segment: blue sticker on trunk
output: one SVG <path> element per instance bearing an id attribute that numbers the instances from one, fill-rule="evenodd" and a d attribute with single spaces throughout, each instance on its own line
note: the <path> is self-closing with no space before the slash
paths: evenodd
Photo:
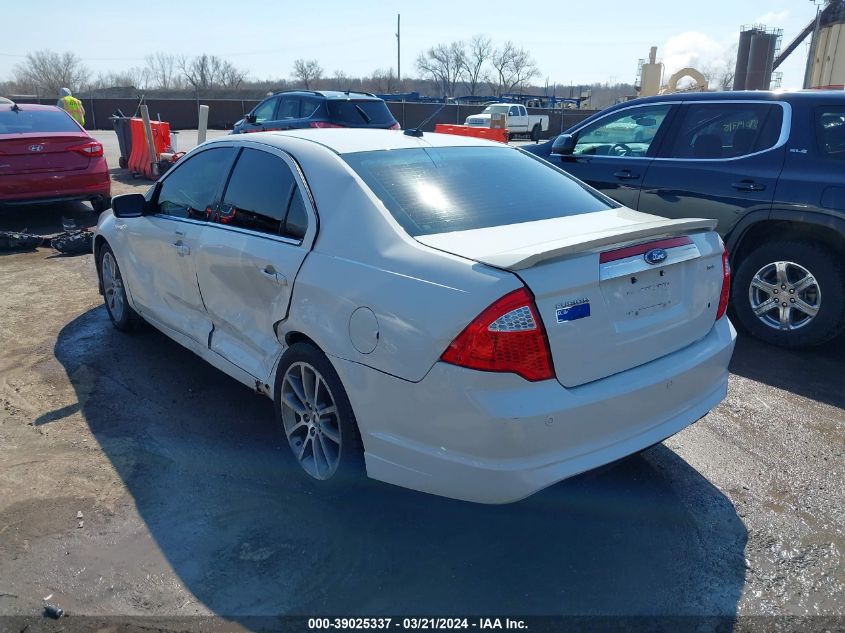
<path id="1" fill-rule="evenodd" d="M 590 316 L 590 305 L 589 300 L 578 304 L 556 308 L 556 314 L 557 322 L 559 323 L 576 320 Z"/>

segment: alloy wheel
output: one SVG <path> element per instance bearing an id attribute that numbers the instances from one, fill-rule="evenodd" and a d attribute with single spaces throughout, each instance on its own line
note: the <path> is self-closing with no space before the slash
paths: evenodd
<path id="1" fill-rule="evenodd" d="M 107 252 L 103 255 L 102 262 L 102 278 L 105 301 L 112 317 L 115 321 L 119 321 L 123 318 L 125 307 L 125 295 L 122 280 L 114 257 L 111 252 Z"/>
<path id="2" fill-rule="evenodd" d="M 294 362 L 286 371 L 282 382 L 281 411 L 284 430 L 294 455 L 303 469 L 315 479 L 324 480 L 331 478 L 338 468 L 343 440 L 337 406 L 328 384 L 318 370 L 308 362 Z"/>
<path id="3" fill-rule="evenodd" d="M 797 263 L 786 261 L 776 261 L 763 266 L 752 278 L 749 290 L 749 298 L 752 310 L 759 320 L 773 329 L 790 331 L 805 327 L 817 316 L 821 302 L 821 290 L 815 277 L 809 270 Z"/>

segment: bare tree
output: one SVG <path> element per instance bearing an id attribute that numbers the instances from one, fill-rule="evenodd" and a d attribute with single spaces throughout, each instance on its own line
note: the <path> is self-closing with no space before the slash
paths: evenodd
<path id="1" fill-rule="evenodd" d="M 220 88 L 237 89 L 245 79 L 246 73 L 238 69 L 230 62 L 216 56 L 204 53 L 191 59 L 184 56 L 178 58 L 177 63 L 189 84 L 197 90 L 206 90 Z"/>
<path id="2" fill-rule="evenodd" d="M 370 82 L 376 92 L 381 93 L 392 93 L 397 87 L 397 79 L 392 67 L 386 70 L 382 69 L 378 69 L 373 72 L 370 78 Z"/>
<path id="3" fill-rule="evenodd" d="M 490 64 L 492 71 L 487 81 L 497 97 L 523 87 L 527 81 L 538 75 L 539 71 L 528 50 L 517 47 L 512 41 L 507 41 L 501 48 L 494 51 L 490 59 Z"/>
<path id="4" fill-rule="evenodd" d="M 352 81 L 353 81 L 343 70 L 335 70 L 331 78 L 332 86 L 334 89 L 343 90 L 347 90 L 351 89 Z"/>
<path id="5" fill-rule="evenodd" d="M 308 60 L 300 58 L 295 61 L 293 71 L 291 76 L 297 81 L 304 86 L 305 89 L 308 89 L 323 77 L 323 70 L 317 60 Z"/>
<path id="6" fill-rule="evenodd" d="M 26 54 L 26 60 L 15 67 L 14 74 L 17 81 L 24 89 L 44 94 L 57 95 L 61 87 L 66 87 L 76 92 L 89 82 L 90 72 L 75 53 L 67 51 L 61 54 L 48 50 L 42 50 Z"/>
<path id="7" fill-rule="evenodd" d="M 459 40 L 450 44 L 439 44 L 418 55 L 416 62 L 417 69 L 424 77 L 434 81 L 444 96 L 454 96 L 455 88 L 465 64 L 466 54 L 465 44 Z"/>
<path id="8" fill-rule="evenodd" d="M 710 89 L 727 90 L 732 90 L 734 81 L 737 51 L 738 45 L 734 44 L 720 59 L 708 65 L 701 69 L 702 74 L 707 78 Z"/>
<path id="9" fill-rule="evenodd" d="M 467 51 L 463 59 L 463 65 L 461 71 L 462 80 L 470 96 L 475 96 L 479 85 L 482 81 L 484 67 L 488 60 L 492 55 L 494 51 L 494 47 L 490 38 L 485 35 L 476 35 L 470 40 Z"/>
<path id="10" fill-rule="evenodd" d="M 169 90 L 177 87 L 178 78 L 177 71 L 177 58 L 173 55 L 158 50 L 157 52 L 145 57 L 146 68 L 150 85 L 152 87 L 163 90 Z"/>

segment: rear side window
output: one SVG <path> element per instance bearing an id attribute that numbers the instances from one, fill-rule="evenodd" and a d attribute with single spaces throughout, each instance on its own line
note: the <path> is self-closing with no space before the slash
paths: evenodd
<path id="1" fill-rule="evenodd" d="M 297 217 L 293 219 L 293 234 L 288 230 L 286 220 L 292 199 L 300 198 L 292 171 L 282 159 L 266 152 L 245 148 L 239 158 L 234 168 L 219 211 L 214 217 L 215 221 L 226 225 L 274 235 L 283 235 L 303 239 L 307 225 L 307 217 L 303 204 L 301 212 L 296 209 Z"/>
<path id="2" fill-rule="evenodd" d="M 712 159 L 737 157 L 769 149 L 776 144 L 780 136 L 784 112 L 780 105 L 759 103 L 704 103 L 684 105 L 669 154 L 672 158 Z"/>
<path id="3" fill-rule="evenodd" d="M 216 205 L 218 191 L 233 157 L 234 148 L 212 148 L 190 157 L 184 162 L 180 161 L 172 172 L 162 182 L 157 197 L 158 212 L 169 216 L 202 220 L 206 220 Z"/>
<path id="4" fill-rule="evenodd" d="M 300 101 L 299 97 L 287 96 L 289 97 L 282 97 L 279 108 L 277 118 L 279 120 L 294 119 L 299 118 L 299 111 Z"/>
<path id="5" fill-rule="evenodd" d="M 835 107 L 825 106 L 816 109 L 816 130 L 818 143 L 820 151 L 830 157 L 840 159 L 845 159 L 845 107 Z"/>
<path id="6" fill-rule="evenodd" d="M 25 105 L 18 111 L 13 111 L 11 107 L 0 110 L 0 134 L 55 132 L 80 132 L 80 128 L 68 114 L 60 110 L 27 110 Z"/>
<path id="7" fill-rule="evenodd" d="M 303 118 L 307 118 L 313 116 L 324 100 L 314 97 L 301 97 L 300 102 L 301 102 L 300 117 Z"/>
<path id="8" fill-rule="evenodd" d="M 400 225 L 412 236 L 476 229 L 575 215 L 609 209 L 614 206 L 596 192 L 548 163 L 517 150 L 504 147 L 456 147 L 363 152 L 343 155 L 344 159 L 381 200 Z"/>
<path id="9" fill-rule="evenodd" d="M 384 101 L 376 100 L 330 100 L 327 102 L 330 118 L 335 122 L 350 126 L 383 125 L 391 125 L 396 121 Z"/>

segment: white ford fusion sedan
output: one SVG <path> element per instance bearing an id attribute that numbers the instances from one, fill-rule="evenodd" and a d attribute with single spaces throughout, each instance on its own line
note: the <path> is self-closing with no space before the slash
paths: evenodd
<path id="1" fill-rule="evenodd" d="M 725 315 L 730 274 L 722 242 L 708 219 L 669 220 L 624 208 L 554 167 L 515 148 L 476 139 L 432 134 L 416 136 L 390 131 L 333 129 L 260 133 L 212 140 L 189 152 L 145 194 L 120 195 L 99 219 L 94 248 L 101 288 L 111 321 L 122 331 L 146 321 L 224 372 L 274 400 L 279 426 L 305 476 L 331 486 L 363 464 L 369 477 L 417 490 L 475 502 L 510 503 L 568 477 L 645 449 L 697 421 L 726 396 L 729 363 L 736 334 Z"/>

